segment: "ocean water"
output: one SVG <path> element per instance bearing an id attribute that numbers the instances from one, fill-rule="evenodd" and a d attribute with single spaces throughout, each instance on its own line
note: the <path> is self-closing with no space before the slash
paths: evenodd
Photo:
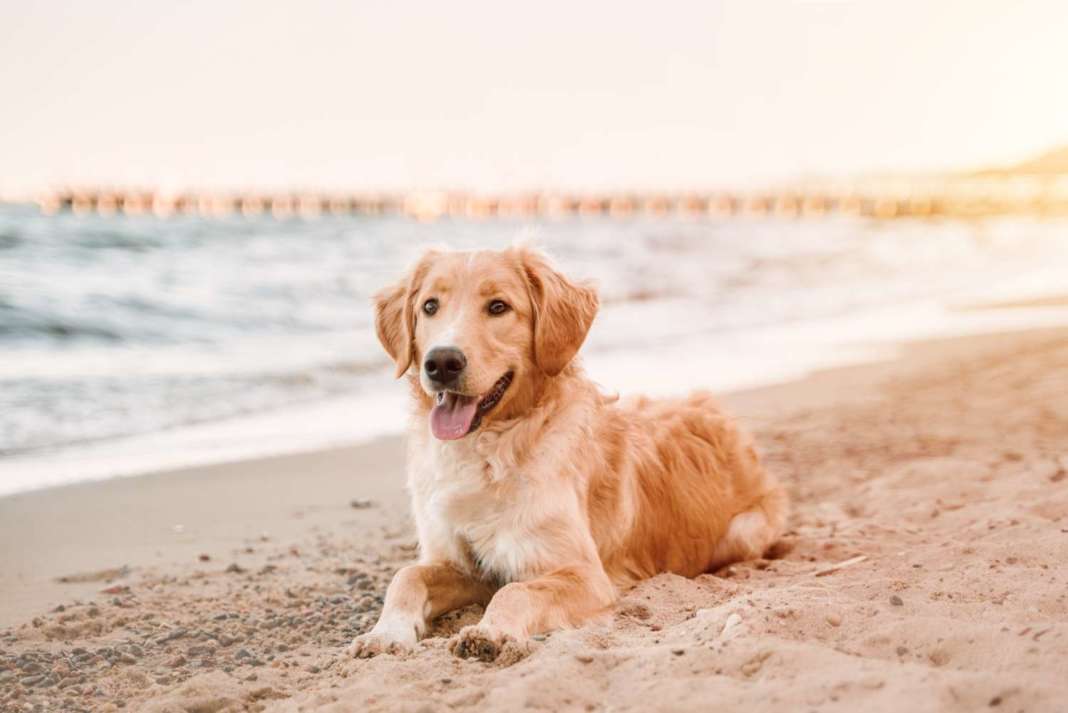
<path id="1" fill-rule="evenodd" d="M 579 219 L 530 223 L 444 221 L 425 224 L 401 218 L 325 217 L 316 220 L 253 218 L 43 216 L 30 206 L 0 206 L 0 493 L 186 465 L 359 442 L 404 428 L 404 394 L 374 336 L 369 295 L 398 276 L 428 243 L 463 248 L 507 246 L 519 238 L 541 244 L 569 274 L 598 280 L 604 305 L 583 352 L 589 373 L 609 389 L 669 394 L 701 386 L 724 390 L 788 380 L 814 369 L 880 357 L 904 339 L 1068 323 L 1064 308 L 972 309 L 974 305 L 1068 292 L 1068 222 L 1014 219 L 972 222 L 874 221 L 841 217 L 799 221 L 776 219 Z"/>

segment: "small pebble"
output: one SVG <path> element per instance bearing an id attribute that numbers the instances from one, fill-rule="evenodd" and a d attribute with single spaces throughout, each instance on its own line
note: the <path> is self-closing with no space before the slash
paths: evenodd
<path id="1" fill-rule="evenodd" d="M 903 606 L 903 600 L 897 595 L 892 595 L 889 600 L 890 604 L 894 606 Z"/>
<path id="2" fill-rule="evenodd" d="M 827 615 L 826 619 L 827 623 L 831 625 L 836 627 L 841 625 L 842 620 L 840 616 L 834 613 Z"/>

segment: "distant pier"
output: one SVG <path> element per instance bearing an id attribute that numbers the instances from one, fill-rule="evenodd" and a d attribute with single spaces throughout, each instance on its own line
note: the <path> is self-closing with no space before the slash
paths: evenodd
<path id="1" fill-rule="evenodd" d="M 238 216 L 269 216 L 279 219 L 313 219 L 325 215 L 400 216 L 426 221 L 447 218 L 472 220 L 558 218 L 597 216 L 621 219 L 640 217 L 732 217 L 761 216 L 795 219 L 816 218 L 838 214 L 878 219 L 955 217 L 974 218 L 1002 215 L 1068 216 L 1068 182 L 1063 178 L 1027 181 L 986 180 L 926 182 L 909 185 L 806 186 L 794 189 L 665 193 L 600 193 L 532 192 L 494 195 L 443 191 L 419 191 L 408 193 L 365 193 L 357 194 L 302 192 L 260 193 L 193 192 L 174 194 L 148 190 L 68 189 L 46 192 L 36 201 L 43 213 L 151 215 L 157 216 L 194 215 L 207 217 Z"/>

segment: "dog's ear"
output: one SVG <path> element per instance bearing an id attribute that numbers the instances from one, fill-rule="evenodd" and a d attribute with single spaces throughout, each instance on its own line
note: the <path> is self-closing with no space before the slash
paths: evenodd
<path id="1" fill-rule="evenodd" d="M 524 247 L 519 249 L 521 263 L 529 288 L 533 308 L 535 364 L 550 377 L 559 374 L 572 360 L 584 341 L 598 309 L 599 299 L 595 288 L 589 283 L 576 284 L 553 268 L 545 256 L 536 250 Z"/>
<path id="2" fill-rule="evenodd" d="M 374 295 L 376 333 L 381 344 L 397 365 L 396 378 L 403 376 L 416 356 L 414 335 L 415 319 L 414 300 L 433 259 L 438 253 L 434 251 L 427 251 L 403 279 L 393 285 L 385 288 Z"/>
<path id="3" fill-rule="evenodd" d="M 408 291 L 408 280 L 403 280 L 393 285 L 383 289 L 374 295 L 376 333 L 381 344 L 397 366 L 396 376 L 399 377 L 406 372 L 412 360 L 412 337 L 404 318 L 404 309 Z"/>

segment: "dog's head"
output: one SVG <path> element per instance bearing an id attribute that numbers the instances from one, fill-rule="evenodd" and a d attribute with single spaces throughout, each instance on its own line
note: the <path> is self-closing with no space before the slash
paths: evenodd
<path id="1" fill-rule="evenodd" d="M 416 369 L 420 397 L 430 406 L 430 424 L 433 434 L 442 441 L 462 438 L 493 418 L 515 418 L 535 402 L 540 385 L 564 372 L 585 339 L 598 307 L 597 293 L 590 285 L 576 284 L 554 269 L 543 254 L 523 246 L 500 251 L 457 252 L 428 251 L 401 281 L 375 295 L 376 329 L 380 341 L 397 365 L 397 376 Z"/>

